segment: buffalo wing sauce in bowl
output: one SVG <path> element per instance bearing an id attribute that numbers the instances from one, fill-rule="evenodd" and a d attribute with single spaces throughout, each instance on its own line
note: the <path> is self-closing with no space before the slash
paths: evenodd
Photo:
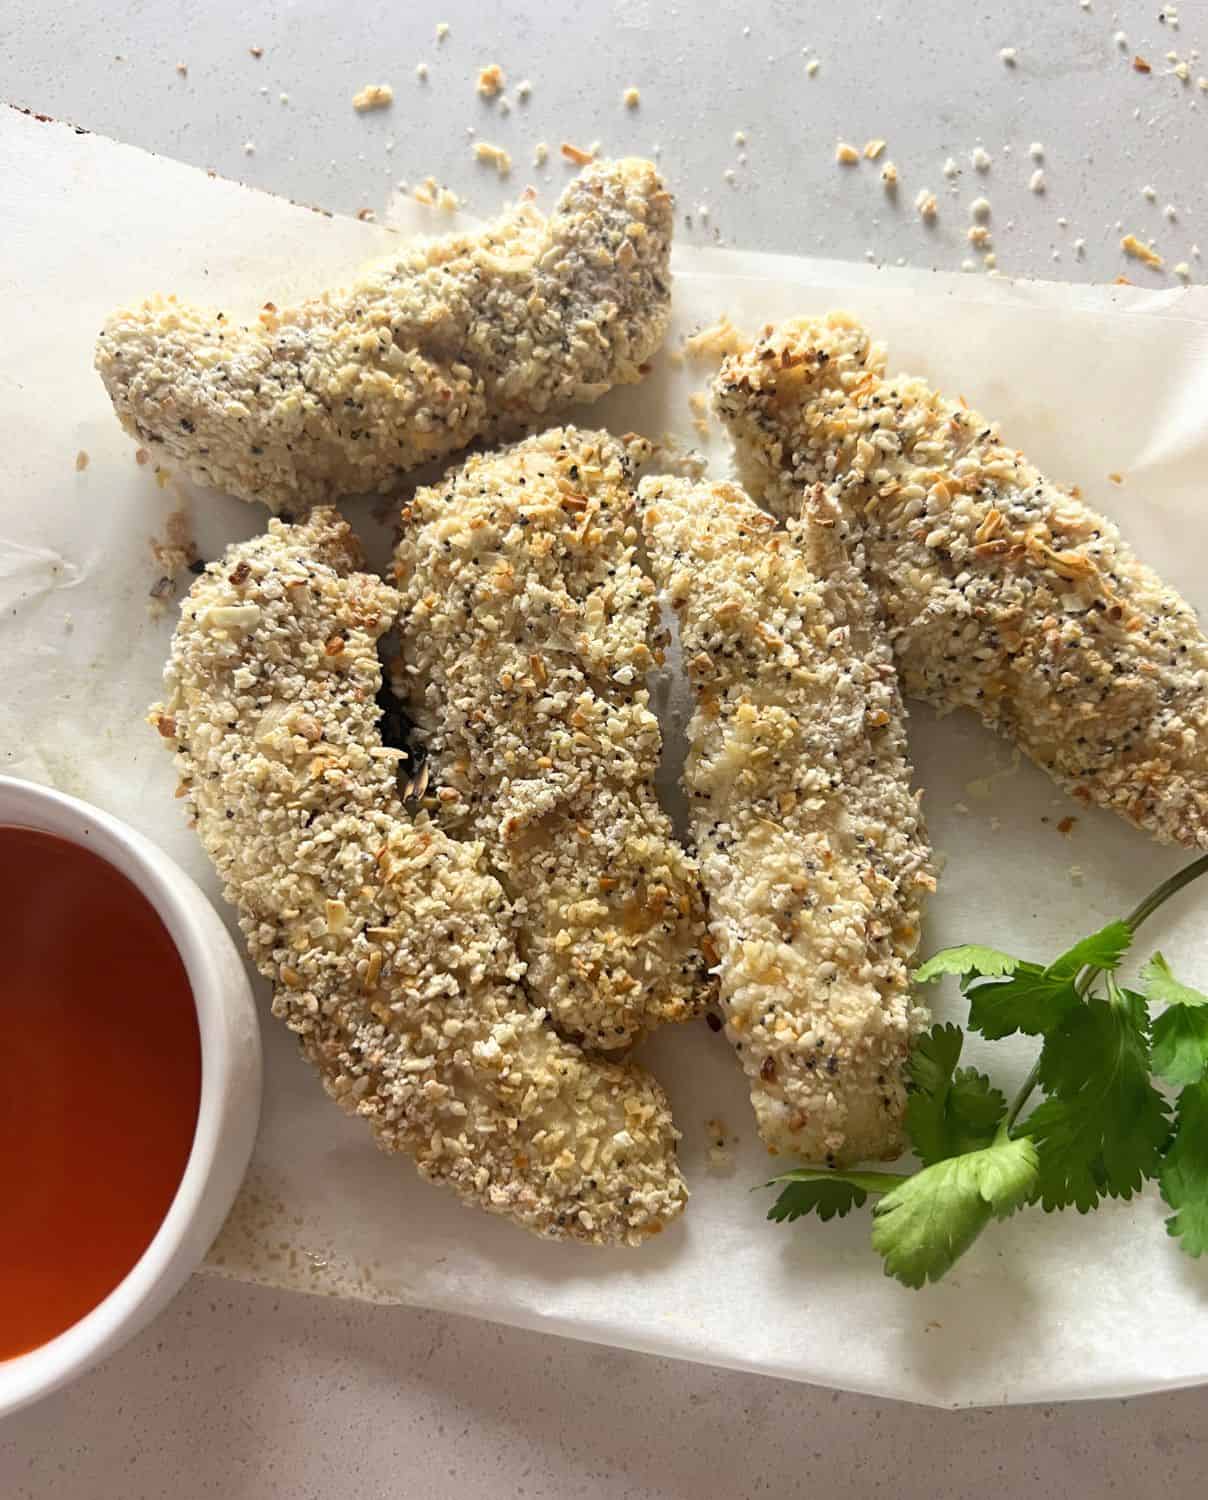
<path id="1" fill-rule="evenodd" d="M 245 967 L 223 924 L 199 889 L 169 858 L 134 830 L 89 805 L 31 784 L 0 778 L 0 1205 L 0 1416 L 67 1382 L 127 1339 L 165 1304 L 200 1262 L 231 1205 L 245 1170 L 259 1118 L 260 1032 Z"/>

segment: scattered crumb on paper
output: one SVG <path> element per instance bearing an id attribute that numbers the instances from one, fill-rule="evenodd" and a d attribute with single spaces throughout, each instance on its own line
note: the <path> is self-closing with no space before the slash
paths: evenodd
<path id="1" fill-rule="evenodd" d="M 723 314 L 717 322 L 686 338 L 683 344 L 684 353 L 693 361 L 720 363 L 727 355 L 743 353 L 749 348 L 751 342 L 731 321 L 728 314 Z"/>

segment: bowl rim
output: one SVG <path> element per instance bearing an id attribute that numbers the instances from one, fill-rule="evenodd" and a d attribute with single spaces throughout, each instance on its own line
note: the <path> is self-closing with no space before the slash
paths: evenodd
<path id="1" fill-rule="evenodd" d="M 201 1048 L 201 1085 L 192 1144 L 178 1187 L 154 1237 L 120 1283 L 83 1317 L 43 1345 L 0 1362 L 0 1416 L 41 1397 L 81 1373 L 132 1334 L 175 1294 L 199 1264 L 231 1206 L 250 1158 L 259 1119 L 262 1077 L 259 1022 L 245 964 L 214 908 L 192 879 L 149 839 L 114 816 L 79 799 L 37 783 L 0 774 L 0 824 L 56 834 L 93 851 L 132 881 L 158 914 L 182 960 L 191 989 Z M 228 1132 L 232 1095 L 243 1094 L 240 1129 Z M 219 1160 L 225 1160 L 227 1182 L 209 1193 Z"/>

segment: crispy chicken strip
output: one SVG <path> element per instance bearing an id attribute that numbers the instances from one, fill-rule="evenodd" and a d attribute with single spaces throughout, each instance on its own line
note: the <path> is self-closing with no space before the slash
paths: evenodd
<path id="1" fill-rule="evenodd" d="M 290 514 L 347 493 L 392 492 L 410 469 L 485 437 L 532 422 L 554 407 L 596 399 L 615 384 L 635 382 L 665 334 L 669 310 L 672 201 L 650 162 L 627 159 L 593 164 L 569 185 L 548 221 L 526 200 L 486 230 L 417 243 L 367 269 L 351 286 L 279 311 L 269 302 L 252 325 L 166 297 L 118 310 L 108 319 L 97 345 L 97 367 L 125 429 L 197 481 Z"/>
<path id="2" fill-rule="evenodd" d="M 1208 849 L 1208 645 L 1192 607 L 1137 558 L 1114 524 L 1041 474 L 984 417 L 911 377 L 885 378 L 885 353 L 847 316 L 797 320 L 770 331 L 748 354 L 726 361 L 715 385 L 716 405 L 733 433 L 743 477 L 778 515 L 796 514 L 805 485 L 833 480 L 893 642 L 904 691 L 942 710 L 969 707 L 991 728 L 1013 740 L 1075 797 L 1113 810 L 1161 841 Z"/>
<path id="3" fill-rule="evenodd" d="M 424 817 L 409 817 L 396 792 L 397 752 L 384 748 L 378 730 L 381 671 L 374 643 L 396 618 L 399 596 L 378 579 L 358 572 L 357 544 L 334 510 L 320 508 L 304 526 L 272 522 L 266 534 L 232 548 L 197 581 L 184 605 L 166 673 L 167 697 L 151 718 L 176 752 L 186 803 L 239 917 L 253 961 L 274 985 L 273 1010 L 296 1034 L 330 1094 L 348 1110 L 367 1119 L 381 1147 L 411 1153 L 423 1176 L 544 1236 L 593 1243 L 638 1243 L 680 1212 L 686 1197 L 667 1100 L 654 1080 L 638 1067 L 598 1062 L 556 1036 L 524 996 L 509 907 L 476 842 L 454 842 Z"/>
<path id="4" fill-rule="evenodd" d="M 694 1015 L 706 996 L 704 909 L 695 865 L 676 842 L 653 790 L 662 737 L 645 687 L 657 614 L 653 585 L 636 563 L 636 501 L 625 447 L 606 433 L 554 429 L 497 453 L 473 457 L 440 487 L 420 490 L 404 513 L 396 571 L 404 595 L 402 670 L 397 685 L 430 748 L 444 826 L 483 840 L 492 869 L 517 908 L 520 947 L 532 983 L 558 1029 L 594 1048 L 624 1048 L 641 1030 Z"/>
<path id="5" fill-rule="evenodd" d="M 896 1155 L 902 1147 L 905 1065 L 912 1036 L 925 1019 L 909 998 L 908 964 L 919 940 L 921 894 L 934 888 L 928 843 L 911 777 L 897 679 L 870 593 L 845 553 L 845 526 L 835 504 L 821 489 L 810 500 L 810 525 L 781 530 L 734 485 L 648 478 L 640 489 L 649 559 L 679 618 L 684 661 L 696 694 L 685 777 L 719 967 L 727 1030 L 749 1077 L 759 1131 L 770 1149 L 833 1165 Z"/>

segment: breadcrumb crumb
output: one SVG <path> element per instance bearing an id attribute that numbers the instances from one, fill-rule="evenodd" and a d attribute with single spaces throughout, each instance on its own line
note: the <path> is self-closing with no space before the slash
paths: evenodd
<path id="1" fill-rule="evenodd" d="M 1153 268 L 1158 269 L 1164 267 L 1164 261 L 1161 255 L 1138 239 L 1134 234 L 1128 233 L 1120 240 L 1121 248 L 1125 254 Z"/>
<path id="2" fill-rule="evenodd" d="M 393 103 L 393 88 L 387 84 L 366 85 L 353 98 L 352 103 L 355 110 L 362 113 L 388 107 Z"/>
<path id="3" fill-rule="evenodd" d="M 731 321 L 728 314 L 723 314 L 719 320 L 685 339 L 683 345 L 684 353 L 694 361 L 718 361 L 729 355 L 743 352 L 750 347 L 751 342 Z"/>
<path id="4" fill-rule="evenodd" d="M 549 156 L 549 147 L 547 143 L 543 142 L 538 142 L 534 149 L 534 161 L 536 165 L 541 165 L 545 164 Z"/>
<path id="5" fill-rule="evenodd" d="M 504 148 L 485 141 L 474 142 L 473 152 L 477 160 L 493 166 L 500 176 L 506 176 L 510 174 L 512 163 L 511 154 Z"/>
<path id="6" fill-rule="evenodd" d="M 915 207 L 921 218 L 925 221 L 931 221 L 936 218 L 938 210 L 936 195 L 923 187 L 915 197 Z"/>
<path id="7" fill-rule="evenodd" d="M 577 165 L 582 166 L 586 165 L 594 159 L 594 152 L 590 149 L 585 150 L 570 143 L 563 142 L 560 147 L 560 153 L 563 158 Z"/>
<path id="8" fill-rule="evenodd" d="M 977 146 L 971 154 L 972 164 L 976 170 L 983 173 L 989 170 L 992 164 L 992 160 L 988 152 L 983 147 Z"/>
<path id="9" fill-rule="evenodd" d="M 76 472 L 81 472 L 88 468 L 90 460 L 89 454 L 85 450 L 81 450 L 76 454 L 75 465 Z"/>
<path id="10" fill-rule="evenodd" d="M 482 68 L 479 72 L 476 85 L 477 91 L 483 98 L 492 98 L 499 94 L 505 83 L 505 76 L 500 66 L 495 62 Z"/>
<path id="11" fill-rule="evenodd" d="M 444 21 L 437 23 L 435 30 L 435 38 L 437 43 L 441 43 L 449 36 L 451 29 L 450 24 Z"/>
<path id="12" fill-rule="evenodd" d="M 626 107 L 632 109 L 637 107 L 640 102 L 640 93 L 637 88 L 631 86 L 624 91 L 623 96 L 623 102 Z"/>
<path id="13" fill-rule="evenodd" d="M 1046 179 L 1044 171 L 1038 167 L 1031 175 L 1028 186 L 1030 191 L 1035 194 L 1043 194 L 1046 190 Z"/>
<path id="14" fill-rule="evenodd" d="M 856 165 L 860 160 L 860 151 L 849 143 L 841 142 L 836 149 L 836 162 L 845 165 Z"/>
<path id="15" fill-rule="evenodd" d="M 881 171 L 881 180 L 887 190 L 892 191 L 897 187 L 899 179 L 898 171 L 895 164 L 890 160 Z"/>
<path id="16" fill-rule="evenodd" d="M 863 154 L 866 159 L 875 160 L 883 153 L 887 143 L 884 139 L 877 138 L 868 141 L 863 148 Z"/>

